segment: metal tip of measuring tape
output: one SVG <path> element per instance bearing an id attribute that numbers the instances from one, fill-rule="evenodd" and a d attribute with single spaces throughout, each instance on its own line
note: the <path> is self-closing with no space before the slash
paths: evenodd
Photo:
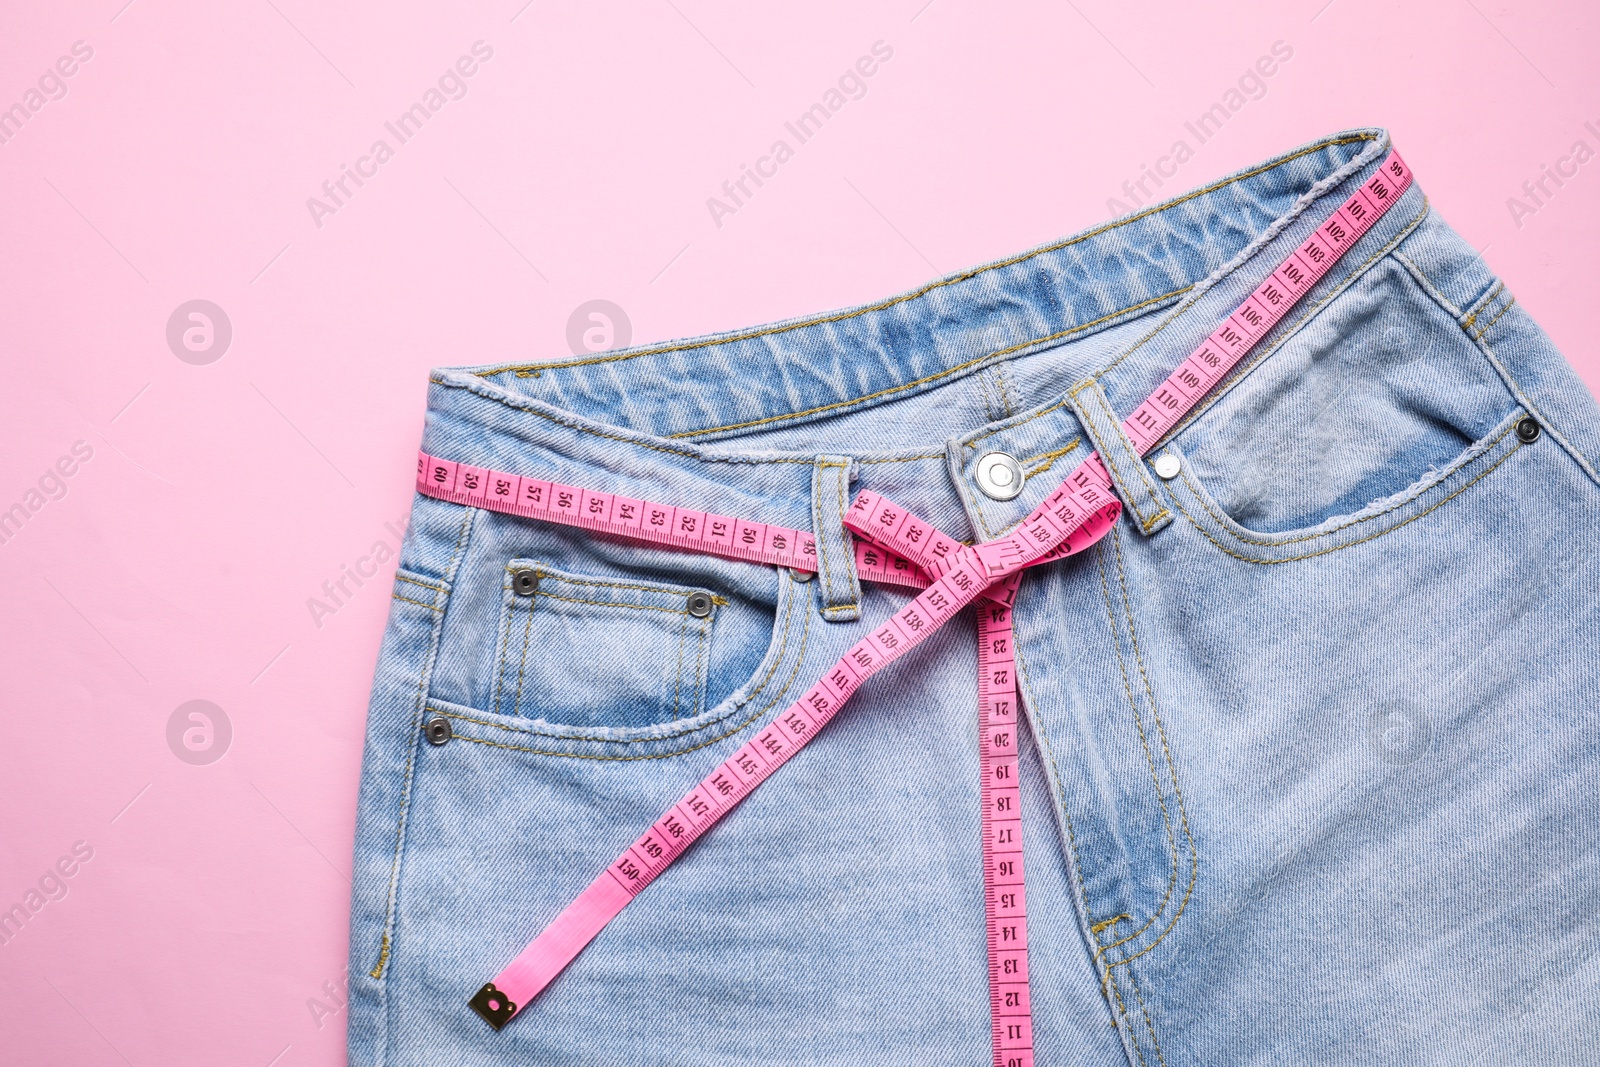
<path id="1" fill-rule="evenodd" d="M 469 1006 L 482 1018 L 497 1031 L 501 1030 L 517 1012 L 517 1005 L 512 1002 L 491 982 L 486 984 L 469 1000 Z"/>

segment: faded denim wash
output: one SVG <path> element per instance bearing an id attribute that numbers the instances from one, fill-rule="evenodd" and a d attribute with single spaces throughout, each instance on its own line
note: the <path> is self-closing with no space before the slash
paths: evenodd
<path id="1" fill-rule="evenodd" d="M 1091 448 L 1084 425 L 1130 412 L 1389 151 L 1381 129 L 1330 137 L 1128 218 L 861 309 L 586 358 L 434 372 L 422 448 L 443 458 L 815 531 L 825 563 L 815 581 L 750 563 L 672 551 L 420 497 L 415 502 L 372 697 L 360 799 L 351 936 L 350 1062 L 357 1065 L 980 1065 L 989 1061 L 973 638 L 960 620 L 870 683 L 817 739 L 645 891 L 503 1032 L 491 1031 L 466 1002 L 667 805 L 742 744 L 909 594 L 856 580 L 837 515 L 852 491 L 876 489 L 963 539 L 993 539 L 1027 514 Z M 1015 619 L 1028 733 L 1022 752 L 1035 1052 L 1047 1067 L 1216 1067 L 1297 1063 L 1482 1065 L 1595 1063 L 1600 1028 L 1600 410 L 1569 366 L 1481 258 L 1434 213 L 1418 183 L 1147 460 L 1120 464 L 1124 519 L 1095 549 L 1027 574 Z M 974 460 L 999 448 L 1029 474 L 1023 495 L 1002 504 L 976 490 Z M 538 593 L 518 599 L 507 575 L 526 566 L 542 572 Z M 448 717 L 454 739 L 430 745 L 421 724 Z M 684 614 L 695 591 L 715 598 L 710 616 Z M 1164 454 L 1180 461 L 1171 480 L 1153 473 Z"/>

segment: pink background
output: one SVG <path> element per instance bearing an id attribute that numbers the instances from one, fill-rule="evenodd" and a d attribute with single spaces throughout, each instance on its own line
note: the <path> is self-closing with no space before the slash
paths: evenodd
<path id="1" fill-rule="evenodd" d="M 343 1062 L 343 980 L 354 803 L 368 687 L 384 620 L 391 559 L 320 621 L 306 603 L 384 544 L 407 513 L 428 367 L 569 354 L 568 319 L 583 302 L 604 298 L 626 310 L 634 343 L 718 330 L 866 301 L 1103 221 L 1109 198 L 1182 139 L 1194 150 L 1162 197 L 1344 126 L 1386 124 L 1436 205 L 1501 275 L 1589 382 L 1600 388 L 1600 344 L 1583 321 L 1600 280 L 1600 159 L 1533 202 L 1522 189 L 1582 141 L 1600 151 L 1599 7 L 1557 0 L 1190 2 L 979 5 L 948 0 L 772 6 L 684 0 L 598 5 L 519 0 L 331 6 L 303 0 L 79 0 L 8 9 L 0 46 L 0 107 L 21 103 L 61 56 L 93 49 L 1 146 L 0 511 L 21 503 L 28 520 L 0 545 L 6 722 L 0 754 L 0 907 L 41 905 L 0 951 L 0 1059 L 33 1065 L 328 1064 Z M 168 347 L 167 318 L 192 298 L 220 305 L 234 334 L 221 359 L 195 366 Z M 220 706 L 233 731 L 224 756 L 205 766 L 182 761 L 168 741 L 168 718 L 196 698 Z M 894 53 L 811 141 L 799 146 L 784 128 L 881 39 Z M 479 40 L 494 52 L 407 144 L 384 130 Z M 1203 146 L 1183 126 L 1218 101 L 1277 40 L 1293 53 Z M 706 202 L 781 137 L 796 154 L 718 227 Z M 395 153 L 317 225 L 305 202 L 382 138 Z M 94 452 L 67 477 L 39 479 L 80 440 Z M 94 854 L 69 877 L 44 877 L 79 841 Z"/>

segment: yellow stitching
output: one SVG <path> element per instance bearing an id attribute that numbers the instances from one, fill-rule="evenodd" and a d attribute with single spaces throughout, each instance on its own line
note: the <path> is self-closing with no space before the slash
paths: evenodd
<path id="1" fill-rule="evenodd" d="M 611 756 L 540 750 L 457 734 L 457 739 L 504 749 L 542 755 L 603 761 L 632 761 L 670 758 L 690 753 L 713 744 L 741 731 L 776 705 L 789 690 L 805 658 L 806 645 L 808 641 L 810 615 L 807 611 L 801 637 L 801 644 L 791 675 L 771 701 L 731 730 L 694 746 L 665 753 L 633 756 Z M 449 717 L 469 721 L 479 721 L 445 712 Z M 653 742 L 663 738 L 650 738 Z"/>
<path id="2" fill-rule="evenodd" d="M 1481 302 L 1472 315 L 1474 321 L 1482 317 L 1498 305 L 1502 296 L 1508 292 L 1504 282 L 1499 282 L 1493 289 Z M 1472 334 L 1474 340 L 1482 336 L 1482 331 Z"/>
<path id="3" fill-rule="evenodd" d="M 698 623 L 700 631 L 699 638 L 700 654 L 696 677 L 696 694 L 694 706 L 694 716 L 703 713 L 706 696 L 709 653 L 712 620 L 709 615 Z"/>
<path id="4" fill-rule="evenodd" d="M 1152 950 L 1169 934 L 1185 910 L 1197 880 L 1198 856 L 1191 830 L 1187 822 L 1186 805 L 1178 779 L 1176 765 L 1172 757 L 1164 727 L 1142 658 L 1126 584 L 1119 538 L 1112 543 L 1116 551 L 1119 581 L 1122 586 L 1124 608 L 1129 628 L 1129 634 L 1145 691 L 1149 700 L 1176 797 L 1182 827 L 1191 859 L 1190 878 L 1183 899 L 1165 929 L 1147 946 L 1125 959 L 1111 963 L 1112 967 L 1126 964 Z"/>
<path id="5" fill-rule="evenodd" d="M 1037 469 L 1026 472 L 1029 477 L 1051 470 L 1056 459 L 1075 450 L 1082 443 L 1082 437 L 1075 438 L 1066 448 L 1028 458 L 1022 462 L 1031 463 L 1041 460 L 1049 460 Z M 986 538 L 992 539 L 998 534 L 991 528 L 981 500 L 974 496 L 973 503 L 977 516 L 978 524 Z M 1062 400 L 1029 415 L 1014 425 L 1020 426 L 1066 405 L 1066 401 Z M 973 443 L 991 436 L 1001 431 L 996 430 L 987 432 L 972 438 Z M 976 450 L 975 443 L 962 446 L 964 450 Z M 1008 530 L 1020 524 L 1019 520 L 1004 529 Z"/>
<path id="6" fill-rule="evenodd" d="M 1082 865 L 1072 821 L 1063 797 L 1057 797 L 1057 807 L 1066 822 L 1069 840 L 1073 856 L 1073 869 L 1083 901 L 1086 915 L 1090 910 L 1087 887 L 1083 877 Z M 1019 646 L 1014 640 L 1013 645 L 1014 662 L 1017 666 L 1019 682 L 1025 697 L 1031 689 L 1031 681 Z M 1049 742 L 1043 730 L 1037 730 L 1035 740 L 1040 746 L 1042 752 L 1048 755 L 1059 784 L 1063 777 Z M 1026 701 L 1035 714 L 1042 718 L 1043 712 L 1038 702 L 1029 697 Z"/>
<path id="7" fill-rule="evenodd" d="M 825 523 L 821 511 L 820 492 L 821 470 L 838 467 L 842 465 L 820 460 L 816 465 L 815 476 L 813 480 L 813 499 L 812 508 L 814 533 L 819 559 L 819 574 L 822 586 L 831 586 L 834 575 L 828 563 L 828 539 L 824 534 Z M 823 598 L 825 603 L 831 597 L 832 589 L 826 589 Z M 825 606 L 824 617 L 832 606 Z"/>
<path id="8" fill-rule="evenodd" d="M 976 540 L 990 540 L 996 536 L 989 524 L 988 519 L 983 510 L 983 503 L 973 495 L 972 502 L 979 524 L 982 528 L 983 537 Z"/>
<path id="9" fill-rule="evenodd" d="M 1358 519 L 1354 519 L 1318 533 L 1299 537 L 1270 540 L 1256 539 L 1228 530 L 1228 535 L 1237 541 L 1268 548 L 1319 540 L 1330 535 L 1375 519 L 1411 504 L 1472 462 L 1493 451 L 1515 427 L 1514 421 L 1497 437 L 1481 449 L 1468 463 L 1456 468 L 1414 494 L 1408 495 L 1383 510 Z M 1180 467 L 1180 473 L 1196 499 L 1214 520 L 1226 527 L 1231 522 L 1212 508 L 1203 491 L 1189 476 L 1186 470 Z"/>
<path id="10" fill-rule="evenodd" d="M 1189 411 L 1182 419 L 1146 451 L 1152 452 L 1165 445 L 1207 411 L 1240 380 L 1292 338 L 1302 325 L 1333 300 L 1344 293 L 1356 277 L 1406 239 L 1430 212 L 1429 203 L 1425 197 L 1420 212 L 1400 230 L 1392 240 L 1351 271 L 1319 302 L 1310 308 L 1291 326 L 1282 331 L 1272 345 L 1230 371 L 1226 380 L 1211 388 L 1203 403 Z M 1097 379 L 1146 342 L 1142 342 L 1096 374 Z M 1191 304 L 1178 312 L 1154 332 L 1160 332 L 1195 305 Z"/>
<path id="11" fill-rule="evenodd" d="M 1167 320 L 1157 325 L 1155 329 L 1135 343 L 1132 347 L 1095 373 L 1093 377 L 1101 377 L 1141 348 L 1172 323 L 1192 309 L 1200 297 L 1196 297 L 1196 301 L 1176 310 Z M 1423 213 L 1426 214 L 1428 208 L 1426 197 L 1424 197 Z M 1265 246 L 1251 254 L 1251 258 L 1263 251 Z M 1410 227 L 1415 225 L 1416 219 L 1403 232 L 1409 232 Z M 1323 196 L 1331 195 L 1333 190 L 1329 189 Z M 1242 264 L 1236 269 L 1242 269 Z M 1200 294 L 1201 298 L 1207 294 Z M 1344 184 L 1342 179 L 1340 184 Z"/>
<path id="12" fill-rule="evenodd" d="M 873 459 L 859 459 L 855 462 L 863 465 L 910 462 L 915 461 L 944 459 L 945 453 L 939 452 L 931 454 Z"/>
<path id="13" fill-rule="evenodd" d="M 678 649 L 678 660 L 675 674 L 674 691 L 672 710 L 672 720 L 679 719 L 678 709 L 681 692 L 682 653 L 684 640 L 684 636 L 688 629 L 690 616 L 685 612 L 684 620 L 680 626 Z"/>
<path id="14" fill-rule="evenodd" d="M 1093 407 L 1092 414 L 1087 404 L 1080 404 L 1079 409 L 1085 416 L 1086 428 L 1092 432 L 1096 429 L 1096 419 L 1103 423 L 1107 414 L 1111 417 L 1112 429 L 1108 432 L 1102 427 L 1096 443 L 1103 446 L 1099 451 L 1105 461 L 1111 464 L 1113 474 L 1120 485 L 1131 486 L 1132 482 L 1121 473 L 1122 469 L 1110 454 L 1120 449 L 1110 446 L 1126 444 L 1131 452 L 1132 445 L 1123 434 L 1101 391 L 1097 390 L 1089 394 Z M 1159 521 L 1165 509 L 1146 519 L 1136 503 L 1130 502 L 1133 510 L 1140 520 L 1143 531 L 1148 534 L 1151 526 Z M 1159 503 L 1159 498 L 1142 461 L 1135 465 L 1152 501 Z M 1078 394 L 1097 382 L 1092 378 L 1082 383 L 1071 394 L 1075 400 Z M 1105 440 L 1111 434 L 1117 435 L 1121 440 Z"/>
<path id="15" fill-rule="evenodd" d="M 1103 960 L 1102 955 L 1111 946 L 1099 947 L 1099 934 L 1122 921 L 1134 921 L 1131 915 L 1120 914 L 1109 919 L 1090 925 L 1096 943 L 1095 960 L 1103 966 L 1102 994 L 1109 1004 L 1114 993 L 1117 1008 L 1126 1018 L 1127 1010 L 1122 998 L 1112 965 Z M 1087 913 L 1089 909 L 1088 891 L 1083 878 L 1082 863 L 1070 814 L 1066 809 L 1064 798 L 1057 797 L 1057 807 L 1066 823 L 1073 861 L 1072 866 Z M 1041 730 L 1035 740 L 1049 759 L 1058 783 L 1061 779 L 1061 772 L 1045 734 Z M 1019 683 L 1025 696 L 1031 687 L 1019 646 L 1014 651 Z M 1154 1034 L 1148 1010 L 1140 996 L 1140 1001 L 1158 1055 L 1165 1064 L 1159 1041 Z M 1129 1036 L 1140 1059 L 1144 1063 L 1143 1053 L 1131 1029 Z M 1038 714 L 1043 714 L 1039 704 L 1030 698 L 1027 703 Z M 1138 995 L 1136 979 L 1130 969 L 1129 978 L 1134 981 Z M 1117 1025 L 1116 1016 L 1112 1015 L 1113 1027 Z"/>
<path id="16" fill-rule="evenodd" d="M 753 687 L 745 703 L 753 702 L 764 689 L 777 669 L 782 663 L 789 639 L 789 634 L 795 606 L 802 594 L 793 592 L 785 609 L 784 630 L 779 639 L 779 645 L 765 674 Z M 590 741 L 595 739 L 573 737 L 567 734 L 506 725 L 476 718 L 432 705 L 427 710 L 451 718 L 503 731 L 568 740 Z M 669 740 L 692 734 L 711 724 L 707 723 L 680 731 L 648 738 L 626 739 L 603 739 L 605 744 L 638 744 Z M 736 706 L 721 718 L 726 718 L 737 710 Z"/>
<path id="17" fill-rule="evenodd" d="M 828 564 L 827 539 L 823 534 L 823 528 L 828 525 L 821 514 L 819 501 L 814 501 L 813 507 L 814 535 L 817 541 L 824 583 L 828 588 L 826 596 L 832 596 L 835 574 Z M 826 606 L 822 612 L 824 618 L 831 620 L 838 615 L 859 608 L 859 596 L 854 596 L 848 603 Z M 844 515 L 846 509 L 845 486 L 847 478 L 836 479 L 840 517 Z M 817 469 L 837 469 L 848 470 L 850 463 L 818 461 Z M 845 566 L 845 577 L 847 585 L 853 573 L 853 555 L 847 555 Z"/>
<path id="18" fill-rule="evenodd" d="M 1505 287 L 1504 282 L 1496 279 L 1496 285 L 1478 302 L 1478 306 L 1462 321 L 1461 325 L 1464 331 L 1470 332 L 1470 328 L 1481 313 L 1497 299 Z"/>
<path id="19" fill-rule="evenodd" d="M 1451 500 L 1487 476 L 1522 447 L 1519 443 L 1487 469 L 1446 497 L 1425 510 L 1398 523 L 1390 528 L 1360 539 L 1307 554 L 1279 559 L 1259 559 L 1246 556 L 1228 549 L 1192 518 L 1175 497 L 1174 502 L 1187 520 L 1217 547 L 1229 555 L 1247 562 L 1263 565 L 1273 565 L 1304 560 L 1327 554 L 1370 541 L 1401 528 L 1424 517 Z"/>
<path id="20" fill-rule="evenodd" d="M 520 656 L 517 687 L 513 705 L 511 709 L 511 714 L 518 714 L 521 707 L 520 697 L 523 687 L 527 653 L 531 643 L 531 630 L 536 608 L 537 591 L 530 597 L 526 610 L 526 619 L 523 648 Z M 497 702 L 495 708 L 496 712 L 501 711 Z"/>
<path id="21" fill-rule="evenodd" d="M 1553 422 L 1541 415 L 1535 415 L 1537 409 L 1529 400 L 1522 386 L 1495 351 L 1491 343 L 1479 340 L 1478 344 L 1485 355 L 1491 361 L 1491 365 L 1507 384 L 1523 408 L 1543 421 L 1551 434 L 1595 482 L 1600 483 L 1600 472 L 1596 471 L 1586 454 L 1566 440 Z"/>
<path id="22" fill-rule="evenodd" d="M 1006 417 L 1012 417 L 1014 413 L 1010 390 L 1004 375 L 1005 362 L 995 363 L 993 369 L 997 388 Z"/>
<path id="23" fill-rule="evenodd" d="M 1026 475 L 1030 477 L 1049 470 L 1054 464 L 1055 460 L 1074 451 L 1081 443 L 1081 438 L 1075 438 L 1069 445 L 1063 448 L 1024 459 L 1023 464 L 1041 464 L 1028 470 Z"/>
<path id="24" fill-rule="evenodd" d="M 974 435 L 962 446 L 963 450 L 978 451 L 978 442 L 983 442 L 996 434 L 1004 434 L 1020 427 L 1025 426 L 1036 419 L 1045 418 L 1046 414 L 1066 408 L 1067 404 L 1066 400 L 1059 400 L 1046 408 L 1041 408 L 1037 411 L 1031 411 L 1016 422 L 1009 422 L 1003 426 L 999 426 Z"/>
<path id="25" fill-rule="evenodd" d="M 498 657 L 499 661 L 491 694 L 491 712 L 502 713 L 505 677 L 515 611 L 519 610 L 516 598 L 508 598 L 512 576 L 507 574 L 502 576 L 502 601 L 501 624 L 497 632 Z M 520 700 L 520 664 L 525 661 L 532 621 L 531 605 L 526 620 L 522 659 L 519 663 L 519 683 L 511 713 L 516 713 L 516 707 Z"/>
<path id="26" fill-rule="evenodd" d="M 410 793 L 413 776 L 421 714 L 414 715 L 412 731 L 412 744 L 407 760 L 396 830 L 396 844 L 385 905 L 385 917 L 379 959 L 368 976 L 376 980 L 381 979 L 390 953 L 390 933 L 395 917 L 399 872 Z M 438 629 L 442 620 L 434 619 L 430 635 L 428 661 L 420 672 L 417 699 L 424 712 L 426 707 L 426 686 L 432 661 L 437 653 Z M 464 514 L 460 530 L 446 572 L 453 576 L 473 524 L 475 512 L 469 509 Z"/>
<path id="27" fill-rule="evenodd" d="M 603 601 L 572 597 L 566 597 L 541 591 L 540 595 L 547 599 L 606 607 L 613 607 L 636 610 L 647 610 L 678 615 L 688 615 L 687 608 L 676 609 L 652 605 L 636 604 L 619 601 Z"/>
<path id="28" fill-rule="evenodd" d="M 542 579 L 547 577 L 557 582 L 622 589 L 634 589 L 673 597 L 683 595 L 676 590 L 654 585 L 627 583 L 583 577 L 571 576 L 551 571 L 537 561 L 530 561 Z M 725 605 L 729 603 L 728 599 L 711 593 L 712 602 L 718 605 Z M 520 569 L 508 564 L 506 569 L 513 572 Z"/>
<path id="29" fill-rule="evenodd" d="M 983 374 L 979 373 L 973 377 L 980 391 L 987 421 L 996 421 L 995 408 L 989 394 L 989 390 Z"/>
<path id="30" fill-rule="evenodd" d="M 669 345 L 634 352 L 534 364 L 509 364 L 485 372 L 485 376 L 507 373 L 564 368 L 630 359 L 698 348 L 705 348 L 782 333 L 801 328 L 841 321 L 894 306 L 921 296 L 936 289 L 958 283 L 987 272 L 1008 267 L 1076 244 L 1158 213 L 1172 209 L 1192 199 L 1283 165 L 1323 149 L 1356 142 L 1378 140 L 1373 134 L 1356 134 L 1348 137 L 1328 139 L 1250 170 L 1201 188 L 1123 219 L 1113 221 L 1080 235 L 983 267 L 970 270 L 959 275 L 933 282 L 919 289 L 871 306 L 783 326 L 761 328 L 717 340 Z"/>
<path id="31" fill-rule="evenodd" d="M 870 394 L 801 411 L 757 420 L 668 435 L 669 438 L 684 438 L 755 426 L 770 422 L 796 418 L 876 399 L 891 393 L 925 384 L 969 368 L 1034 346 L 1051 343 L 1102 324 L 1112 319 L 1182 295 L 1192 289 L 1192 284 L 1137 303 L 1107 315 L 1053 334 L 1027 340 L 919 379 Z M 1003 431 L 1019 427 L 1062 406 L 1064 402 L 1057 402 L 1009 425 L 974 436 L 965 448 L 974 448 L 976 442 Z M 902 460 L 878 460 L 862 462 L 898 462 Z M 784 462 L 806 462 L 802 460 L 778 460 Z M 913 458 L 941 458 L 937 455 Z"/>
<path id="32" fill-rule="evenodd" d="M 397 572 L 395 576 L 395 580 L 402 581 L 421 586 L 437 592 L 449 593 L 449 589 L 445 586 L 413 578 Z"/>
<path id="33" fill-rule="evenodd" d="M 547 370 L 592 364 L 713 346 L 841 320 L 880 310 L 919 296 L 940 286 L 959 282 L 984 271 L 1004 267 L 1099 235 L 1109 230 L 1178 206 L 1186 201 L 1329 147 L 1377 138 L 1364 134 L 1343 138 L 1330 139 L 1237 176 L 1194 191 L 1182 197 L 1060 243 L 931 285 L 877 305 L 785 326 L 754 331 L 709 342 L 698 342 L 580 360 L 519 365 L 511 363 L 482 373 L 483 379 L 514 371 L 521 378 Z M 669 438 L 690 437 L 796 418 L 873 399 L 942 378 L 988 360 L 1040 344 L 1055 341 L 1141 308 L 1184 294 L 1194 288 L 1194 284 L 1142 301 L 1084 324 L 1053 334 L 1019 343 L 926 377 L 864 396 L 802 411 L 746 422 L 671 434 Z M 714 461 L 765 463 L 799 463 L 811 461 L 799 458 L 749 460 L 738 457 L 705 456 L 616 435 L 574 423 L 514 402 L 511 398 L 494 397 L 503 404 L 581 432 L 665 452 Z M 1165 327 L 1165 323 L 1127 353 L 1102 369 L 1103 374 Z M 447 387 L 472 390 L 466 385 L 431 377 L 430 381 Z"/>
<path id="34" fill-rule="evenodd" d="M 1080 325 L 1052 334 L 1018 343 L 945 369 L 924 377 L 861 396 L 822 405 L 802 411 L 771 416 L 755 420 L 666 435 L 670 439 L 687 438 L 793 419 L 866 402 L 942 379 L 1023 349 L 1060 340 L 1151 305 L 1183 294 L 1194 286 L 1185 287 L 1140 302 Z"/>
<path id="35" fill-rule="evenodd" d="M 736 429 L 742 429 L 799 418 L 839 408 L 860 404 L 946 378 L 1020 349 L 1059 340 L 1135 310 L 1148 304 L 1157 302 L 1182 293 L 1187 289 L 1166 294 L 1081 325 L 1047 336 L 1033 339 L 962 363 L 921 378 L 867 394 L 797 412 L 782 414 L 749 421 L 666 435 L 671 439 L 699 436 Z"/>
<path id="36" fill-rule="evenodd" d="M 1068 401 L 1062 399 L 1030 413 L 1014 422 L 991 430 L 985 430 L 975 434 L 962 447 L 967 450 L 976 451 L 978 442 L 987 439 L 1000 433 L 1015 429 L 1066 406 Z"/>
<path id="37" fill-rule="evenodd" d="M 1154 526 L 1158 524 L 1163 518 L 1171 518 L 1171 513 L 1167 509 L 1163 507 L 1158 512 L 1151 516 L 1148 521 L 1141 523 L 1142 529 L 1144 533 L 1149 534 Z"/>
<path id="38" fill-rule="evenodd" d="M 1128 1038 L 1134 1048 L 1140 1064 L 1148 1067 L 1148 1063 L 1135 1030 L 1127 1022 L 1129 1014 L 1120 992 L 1120 988 L 1112 977 L 1111 985 L 1116 997 L 1116 1002 L 1118 1010 L 1122 1016 L 1127 1029 Z"/>
<path id="39" fill-rule="evenodd" d="M 510 591 L 507 578 L 503 575 L 501 614 L 496 636 L 496 648 L 497 662 L 491 694 L 491 712 L 501 714 L 508 657 L 514 618 L 513 612 L 517 609 L 516 601 L 506 597 Z M 527 635 L 525 631 L 524 658 L 526 653 Z M 531 613 L 526 626 L 531 627 Z M 520 690 L 516 699 L 520 699 Z"/>
<path id="40" fill-rule="evenodd" d="M 539 410 L 529 405 L 517 402 L 517 397 L 488 396 L 479 392 L 469 383 L 448 381 L 437 377 L 430 377 L 430 382 L 445 387 L 471 392 L 515 410 L 552 422 L 577 432 L 652 450 L 681 456 L 703 462 L 754 465 L 785 463 L 810 465 L 815 461 L 806 457 L 773 457 L 757 459 L 739 455 L 726 455 L 710 454 L 687 448 L 675 448 L 578 424 L 553 413 Z"/>
<path id="41" fill-rule="evenodd" d="M 1117 1007 L 1125 1017 L 1127 1013 L 1112 967 L 1102 957 L 1106 948 L 1099 946 L 1099 934 L 1109 927 L 1123 921 L 1135 921 L 1128 914 L 1119 914 L 1113 918 L 1091 925 L 1096 947 L 1094 957 L 1096 964 L 1102 968 L 1102 995 L 1109 1005 L 1114 993 Z M 1056 806 L 1066 825 L 1072 857 L 1072 868 L 1083 902 L 1086 918 L 1091 916 L 1091 908 L 1074 826 L 1063 796 L 1056 796 Z M 1049 759 L 1058 785 L 1062 782 L 1062 775 L 1053 751 L 1043 731 L 1038 731 L 1035 740 Z M 1031 689 L 1031 683 L 1019 646 L 1013 649 L 1022 693 L 1025 697 Z M 1042 707 L 1029 696 L 1027 705 L 1042 718 Z M 1143 1054 L 1134 1038 L 1135 1051 L 1143 1062 Z M 1112 1018 L 1113 1028 L 1118 1025 L 1114 1014 Z"/>
<path id="42" fill-rule="evenodd" d="M 442 612 L 443 610 L 435 605 L 416 600 L 396 594 L 391 594 L 392 599 L 398 600 L 422 606 L 436 612 Z"/>
<path id="43" fill-rule="evenodd" d="M 1136 977 L 1130 969 L 1129 978 L 1145 1019 L 1147 1031 L 1149 1033 L 1160 1063 L 1162 1067 L 1166 1067 L 1166 1063 L 1160 1043 L 1153 1026 L 1153 1022 L 1148 1006 L 1142 996 L 1142 990 Z"/>
<path id="44" fill-rule="evenodd" d="M 1422 209 L 1390 242 L 1344 278 L 1332 292 L 1285 331 L 1271 348 L 1264 350 L 1248 363 L 1235 368 L 1228 386 L 1281 346 L 1298 327 L 1334 298 L 1344 291 L 1351 279 L 1402 242 L 1430 212 L 1430 205 L 1425 197 Z M 1083 389 L 1089 382 L 1098 380 L 1195 307 L 1194 302 L 1178 309 L 1126 352 L 1101 368 L 1076 388 Z M 977 442 L 1038 418 L 1066 405 L 1067 400 L 1061 400 L 1032 413 L 1012 426 L 1002 427 L 973 436 L 965 448 L 975 449 Z M 1217 400 L 1225 389 L 1214 386 L 1209 400 L 1202 406 L 1193 410 L 1148 451 L 1153 451 L 1171 439 Z M 1190 287 L 1167 295 L 1179 295 Z M 1075 397 L 1076 390 L 1068 394 Z"/>
<path id="45" fill-rule="evenodd" d="M 1153 754 L 1148 742 L 1126 668 L 1106 571 L 1106 552 L 1102 544 L 1097 553 L 1103 592 L 1108 611 L 1112 642 L 1136 726 L 1155 790 L 1170 848 L 1170 873 L 1168 886 L 1162 899 L 1148 920 L 1137 930 L 1121 939 L 1097 949 L 1095 958 L 1100 959 L 1106 952 L 1140 936 L 1153 925 L 1165 909 L 1176 886 L 1179 860 L 1175 837 Z M 1108 976 L 1113 965 L 1107 962 L 1106 967 Z M 1114 529 L 1110 535 L 1114 541 L 1118 535 Z"/>
<path id="46" fill-rule="evenodd" d="M 1405 266 L 1416 284 L 1436 303 L 1460 324 L 1464 313 L 1445 295 L 1419 265 L 1402 250 L 1397 248 L 1390 254 L 1395 260 Z"/>
<path id="47" fill-rule="evenodd" d="M 1494 324 L 1498 322 L 1501 317 L 1515 305 L 1516 299 L 1514 295 L 1497 314 L 1487 323 L 1482 328 L 1474 337 L 1474 340 L 1480 340 Z"/>

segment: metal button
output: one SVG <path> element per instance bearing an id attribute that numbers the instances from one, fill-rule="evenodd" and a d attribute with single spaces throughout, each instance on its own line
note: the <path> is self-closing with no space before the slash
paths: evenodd
<path id="1" fill-rule="evenodd" d="M 815 576 L 815 572 L 790 567 L 789 570 L 791 575 L 797 582 L 804 583 L 810 582 Z"/>
<path id="2" fill-rule="evenodd" d="M 992 451 L 980 456 L 975 467 L 975 476 L 978 486 L 987 496 L 1000 501 L 1010 501 L 1022 493 L 1025 477 L 1017 461 L 1006 452 Z"/>
<path id="3" fill-rule="evenodd" d="M 694 592 L 689 595 L 687 605 L 689 614 L 698 618 L 705 618 L 711 614 L 713 602 L 711 596 L 704 592 Z"/>
<path id="4" fill-rule="evenodd" d="M 435 746 L 442 745 L 451 740 L 453 736 L 453 731 L 449 719 L 443 716 L 434 716 L 427 720 L 424 727 L 425 735 L 428 741 Z"/>
<path id="5" fill-rule="evenodd" d="M 529 569 L 522 569 L 513 572 L 512 583 L 513 591 L 520 596 L 533 596 L 539 588 L 539 576 L 537 571 Z"/>
<path id="6" fill-rule="evenodd" d="M 1533 417 L 1525 417 L 1516 424 L 1515 431 L 1518 438 L 1523 444 L 1530 444 L 1537 440 L 1541 432 L 1540 424 Z"/>
<path id="7" fill-rule="evenodd" d="M 1181 464 L 1178 458 L 1170 453 L 1164 453 L 1155 459 L 1153 466 L 1156 474 L 1164 480 L 1170 480 L 1176 477 L 1181 471 Z"/>

